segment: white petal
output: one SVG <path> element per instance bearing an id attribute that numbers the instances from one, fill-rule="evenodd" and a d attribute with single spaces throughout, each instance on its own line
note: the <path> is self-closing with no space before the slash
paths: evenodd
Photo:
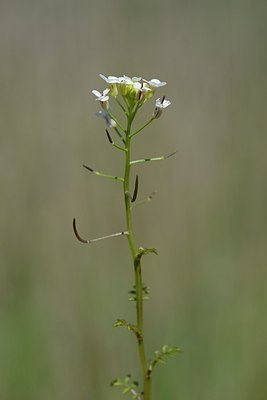
<path id="1" fill-rule="evenodd" d="M 149 81 L 148 81 L 144 79 L 143 80 L 151 86 L 153 87 L 157 87 L 155 88 L 160 87 L 166 85 L 166 82 L 161 82 L 160 80 L 156 79 L 152 79 Z"/>
<path id="2" fill-rule="evenodd" d="M 156 87 L 160 87 L 166 85 L 166 82 L 161 82 L 160 80 L 156 79 L 151 79 L 149 83 L 151 83 L 149 84 Z"/>
<path id="3" fill-rule="evenodd" d="M 106 96 L 108 92 L 109 94 L 110 90 L 110 88 L 109 90 L 108 88 L 103 91 L 103 96 Z"/>
<path id="4" fill-rule="evenodd" d="M 135 89 L 140 90 L 142 86 L 140 82 L 135 82 L 133 85 L 133 86 Z"/>
<path id="5" fill-rule="evenodd" d="M 102 96 L 97 99 L 95 100 L 104 101 L 108 101 L 109 97 L 110 96 Z"/>
<path id="6" fill-rule="evenodd" d="M 159 97 L 156 101 L 156 103 L 155 107 L 159 109 L 163 109 L 169 107 L 167 106 L 171 105 L 171 102 L 169 100 L 165 100 L 165 98 L 162 103 L 162 101 Z"/>
<path id="7" fill-rule="evenodd" d="M 102 95 L 99 91 L 95 90 L 92 90 L 92 93 L 97 97 L 101 97 Z"/>
<path id="8" fill-rule="evenodd" d="M 101 74 L 98 75 L 108 83 L 108 78 Z"/>
<path id="9" fill-rule="evenodd" d="M 109 76 L 108 79 L 108 83 L 118 83 L 119 82 L 119 78 L 114 76 Z"/>
<path id="10" fill-rule="evenodd" d="M 134 82 L 138 82 L 143 78 L 139 77 L 132 77 L 132 81 Z"/>
<path id="11" fill-rule="evenodd" d="M 104 75 L 100 74 L 98 75 L 108 83 L 117 83 L 119 82 L 119 78 L 115 77 L 116 76 L 111 76 L 105 77 Z"/>
<path id="12" fill-rule="evenodd" d="M 164 100 L 163 104 L 163 108 L 165 108 L 169 106 L 170 104 L 171 106 L 171 102 L 168 100 Z"/>
<path id="13" fill-rule="evenodd" d="M 156 79 L 152 79 L 149 81 L 152 85 L 153 84 L 157 85 L 161 83 L 160 80 Z"/>
<path id="14" fill-rule="evenodd" d="M 161 100 L 159 97 L 156 101 L 156 107 L 160 107 L 161 105 Z"/>
<path id="15" fill-rule="evenodd" d="M 125 76 L 118 78 L 120 79 L 120 83 L 125 84 L 133 84 L 133 82 L 129 77 Z"/>

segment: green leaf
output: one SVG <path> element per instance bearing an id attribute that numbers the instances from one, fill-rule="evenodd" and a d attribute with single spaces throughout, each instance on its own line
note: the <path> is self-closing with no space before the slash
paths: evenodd
<path id="1" fill-rule="evenodd" d="M 127 375 L 126 375 L 124 379 L 124 383 L 128 383 L 130 381 L 131 375 L 129 374 Z"/>
<path id="2" fill-rule="evenodd" d="M 128 394 L 131 396 L 132 400 L 142 400 L 142 396 L 136 389 L 138 385 L 138 382 L 136 381 L 131 382 L 131 375 L 129 374 L 125 376 L 124 380 L 116 379 L 112 382 L 111 381 L 111 386 L 121 387 L 122 389 L 122 394 Z"/>
<path id="3" fill-rule="evenodd" d="M 117 320 L 113 325 L 113 327 L 126 327 L 128 330 L 133 332 L 137 338 L 138 340 L 142 338 L 142 334 L 136 325 L 129 323 L 126 320 L 122 319 L 117 319 Z"/>
<path id="4" fill-rule="evenodd" d="M 149 254 L 154 254 L 158 255 L 158 251 L 154 248 L 147 248 L 139 247 L 136 257 L 136 259 L 140 260 L 142 256 Z"/>
<path id="5" fill-rule="evenodd" d="M 165 358 L 168 357 L 175 355 L 177 353 L 179 353 L 183 351 L 179 348 L 175 346 L 173 347 L 166 345 L 165 345 L 160 349 L 162 350 L 157 350 L 154 352 L 155 356 L 153 360 L 149 363 L 149 365 L 148 369 L 150 372 L 151 373 L 152 371 L 158 363 L 165 364 Z"/>
<path id="6" fill-rule="evenodd" d="M 112 386 L 121 386 L 121 381 L 117 379 L 113 380 L 110 384 Z"/>

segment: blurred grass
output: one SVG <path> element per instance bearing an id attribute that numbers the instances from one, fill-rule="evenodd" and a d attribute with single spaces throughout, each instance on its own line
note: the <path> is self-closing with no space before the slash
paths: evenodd
<path id="1" fill-rule="evenodd" d="M 111 328 L 115 318 L 134 316 L 133 305 L 127 303 L 127 292 L 132 284 L 132 274 L 126 242 L 121 238 L 86 248 L 76 243 L 71 230 L 71 218 L 76 215 L 83 235 L 96 236 L 122 229 L 124 224 L 120 186 L 88 174 L 79 167 L 84 162 L 104 171 L 119 172 L 123 162 L 107 144 L 102 123 L 93 116 L 97 109 L 89 90 L 105 88 L 97 73 L 139 75 L 149 78 L 156 77 L 169 82 L 164 93 L 173 105 L 155 125 L 136 138 L 135 155 L 142 156 L 161 155 L 178 148 L 177 156 L 163 163 L 144 166 L 138 169 L 141 178 L 140 195 L 144 196 L 156 189 L 157 195 L 152 203 L 135 211 L 135 229 L 141 245 L 157 247 L 160 254 L 145 260 L 145 281 L 152 287 L 151 300 L 146 306 L 148 349 L 151 353 L 165 342 L 181 346 L 185 352 L 155 372 L 154 399 L 192 399 L 265 400 L 267 395 L 266 375 L 267 371 L 266 270 L 267 251 L 266 118 L 267 83 L 266 24 L 266 1 L 180 1 L 112 2 L 15 0 L 2 2 L 0 18 L 1 71 L 0 164 L 1 195 L 0 308 L 0 398 L 4 400 L 118 399 L 121 395 L 107 386 L 111 380 L 128 372 L 139 375 L 134 339 L 124 331 Z"/>

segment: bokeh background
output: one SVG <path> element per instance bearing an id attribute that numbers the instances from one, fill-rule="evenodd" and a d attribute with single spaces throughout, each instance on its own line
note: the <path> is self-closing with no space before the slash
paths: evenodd
<path id="1" fill-rule="evenodd" d="M 162 163 L 146 164 L 137 169 L 140 177 L 140 199 L 157 190 L 154 201 L 135 210 L 134 225 L 139 245 L 158 248 L 159 256 L 148 256 L 144 261 L 145 282 L 151 287 L 151 300 L 145 304 L 147 344 L 149 354 L 165 343 L 179 345 L 184 352 L 155 371 L 153 387 L 154 399 L 213 400 L 263 400 L 267 398 L 267 185 L 266 181 L 267 161 L 266 111 L 267 91 L 267 4 L 265 0 L 188 1 L 180 0 L 106 1 L 36 0 L 2 0 L 0 17 L 1 73 L 0 203 L 0 400 L 63 400 L 120 399 L 120 391 L 108 387 L 111 380 L 130 372 L 136 380 L 140 376 L 134 337 L 125 330 L 111 327 L 116 318 L 134 319 L 134 305 L 127 300 L 133 281 L 133 273 L 125 238 L 118 238 L 86 247 L 75 241 L 71 227 L 72 218 L 76 215 L 82 236 L 95 237 L 123 229 L 124 222 L 121 184 L 99 178 L 82 169 L 83 162 L 105 172 L 120 174 L 123 167 L 122 155 L 109 145 L 105 135 L 104 122 L 94 117 L 98 108 L 90 90 L 106 88 L 98 74 L 140 76 L 165 80 L 169 83 L 160 93 L 172 100 L 172 106 L 135 141 L 134 156 L 158 156 L 178 149 L 176 156 Z M 153 101 L 142 110 L 139 122 L 145 122 L 153 109 Z"/>

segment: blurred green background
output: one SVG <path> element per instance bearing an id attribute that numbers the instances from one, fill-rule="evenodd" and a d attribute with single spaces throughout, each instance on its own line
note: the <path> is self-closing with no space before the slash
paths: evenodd
<path id="1" fill-rule="evenodd" d="M 108 387 L 111 380 L 130 372 L 138 379 L 139 368 L 134 338 L 126 330 L 113 328 L 112 323 L 118 318 L 134 319 L 134 305 L 126 300 L 134 278 L 126 238 L 118 238 L 86 247 L 75 241 L 70 222 L 76 215 L 82 236 L 95 237 L 124 229 L 121 184 L 99 178 L 82 169 L 83 162 L 102 171 L 121 174 L 123 166 L 122 155 L 108 144 L 104 130 L 105 124 L 94 115 L 98 109 L 91 89 L 104 90 L 105 84 L 97 74 L 140 76 L 165 80 L 169 83 L 160 93 L 172 101 L 172 106 L 135 141 L 135 156 L 157 156 L 178 149 L 176 156 L 162 163 L 146 164 L 138 169 L 140 180 L 140 198 L 157 191 L 154 201 L 136 210 L 134 225 L 139 245 L 157 248 L 160 255 L 144 258 L 145 281 L 151 288 L 151 300 L 145 305 L 148 354 L 166 343 L 179 345 L 184 352 L 156 370 L 153 385 L 154 399 L 213 400 L 263 400 L 267 398 L 267 185 L 266 181 L 267 159 L 266 111 L 267 93 L 267 2 L 258 0 L 214 1 L 154 0 L 140 1 L 2 0 L 0 17 L 1 72 L 0 155 L 1 206 L 0 211 L 0 400 L 55 400 L 120 399 L 120 391 Z M 154 107 L 152 101 L 145 106 L 139 120 L 145 122 Z"/>

